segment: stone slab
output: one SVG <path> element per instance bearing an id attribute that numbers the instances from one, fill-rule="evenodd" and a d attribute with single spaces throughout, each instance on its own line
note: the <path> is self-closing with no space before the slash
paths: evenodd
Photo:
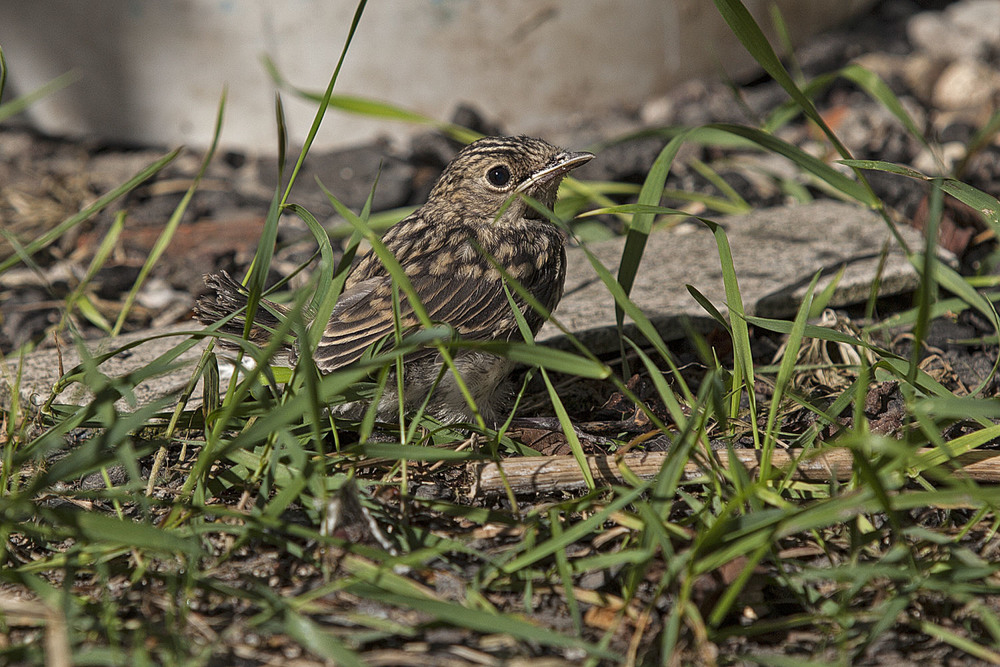
<path id="1" fill-rule="evenodd" d="M 746 215 L 721 217 L 716 220 L 726 231 L 746 313 L 765 317 L 784 318 L 793 317 L 815 272 L 824 271 L 816 291 L 822 290 L 843 266 L 845 270 L 830 304 L 831 308 L 866 302 L 884 245 L 893 238 L 881 216 L 860 206 L 831 201 L 819 201 L 810 204 L 759 210 Z M 716 241 L 708 227 L 696 221 L 650 235 L 630 296 L 667 341 L 685 336 L 681 321 L 687 317 L 698 330 L 709 326 L 712 320 L 686 289 L 691 284 L 723 313 L 727 313 L 722 271 Z M 614 300 L 581 249 L 568 249 L 569 265 L 565 295 L 554 316 L 598 354 L 618 350 Z M 897 244 L 892 240 L 880 284 L 880 297 L 915 291 L 920 279 Z M 624 238 L 590 244 L 586 246 L 615 276 L 624 246 Z M 899 231 L 912 250 L 923 247 L 920 232 L 906 226 Z M 551 341 L 561 334 L 551 322 L 539 333 L 539 340 Z M 635 331 L 626 319 L 627 334 Z"/>
<path id="2" fill-rule="evenodd" d="M 0 403 L 7 404 L 11 387 L 18 385 L 21 404 L 35 410 L 47 401 L 61 375 L 60 370 L 67 373 L 81 362 L 79 349 L 71 346 L 59 350 L 49 349 L 33 352 L 22 359 L 6 358 L 0 366 Z M 144 367 L 185 340 L 184 332 L 200 330 L 202 326 L 194 321 L 157 329 L 85 342 L 91 356 L 104 354 L 145 339 L 150 339 L 109 358 L 98 367 L 101 372 L 110 377 L 120 377 Z M 174 362 L 177 366 L 167 374 L 147 379 L 135 386 L 135 404 L 131 405 L 124 398 L 115 403 L 118 410 L 127 411 L 143 406 L 167 395 L 179 395 L 188 382 L 207 344 L 207 338 L 180 355 Z M 93 390 L 78 381 L 62 391 L 54 402 L 66 405 L 85 405 L 94 398 Z M 201 387 L 195 390 L 193 405 L 201 403 Z M 20 383 L 16 381 L 20 366 Z"/>
<path id="3" fill-rule="evenodd" d="M 866 301 L 884 243 L 892 237 L 879 216 L 858 206 L 833 202 L 818 202 L 807 205 L 777 208 L 718 219 L 727 232 L 747 313 L 776 318 L 793 316 L 813 274 L 822 269 L 826 274 L 819 284 L 821 289 L 842 266 L 847 268 L 830 305 L 836 307 Z M 650 235 L 631 298 L 653 322 L 666 340 L 682 337 L 681 318 L 690 318 L 695 327 L 703 327 L 712 321 L 684 287 L 692 284 L 722 312 L 726 312 L 723 282 L 716 243 L 710 231 L 699 223 L 686 224 Z M 614 301 L 580 248 L 570 248 L 566 294 L 555 316 L 598 354 L 617 350 Z M 47 349 L 26 356 L 19 390 L 23 400 L 36 407 L 46 400 L 59 376 L 59 352 Z M 179 393 L 186 384 L 206 342 L 201 341 L 178 360 L 188 365 L 163 377 L 148 380 L 138 387 L 135 395 L 140 406 L 162 396 Z M 100 370 L 114 377 L 142 367 L 181 341 L 174 335 L 152 340 L 105 361 Z M 896 244 L 891 244 L 880 287 L 881 296 L 914 291 L 920 282 L 918 276 Z M 175 334 L 200 328 L 193 322 L 87 344 L 92 353 L 109 351 L 126 343 L 159 334 Z M 612 272 L 616 271 L 624 244 L 623 238 L 587 246 Z M 77 383 L 59 395 L 59 403 L 84 404 L 93 394 Z M 7 359 L 0 369 L 0 395 L 6 394 L 16 376 L 17 360 Z M 76 349 L 62 350 L 62 368 L 68 370 L 80 362 Z M 913 249 L 923 244 L 919 233 L 906 227 L 900 231 Z M 557 342 L 559 330 L 550 323 L 540 332 L 539 340 Z"/>

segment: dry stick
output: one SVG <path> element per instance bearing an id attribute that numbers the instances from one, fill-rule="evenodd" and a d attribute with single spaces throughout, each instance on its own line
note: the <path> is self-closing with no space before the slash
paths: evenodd
<path id="1" fill-rule="evenodd" d="M 67 621 L 61 607 L 53 606 L 47 603 L 34 600 L 23 600 L 9 597 L 10 594 L 2 594 L 0 598 L 0 615 L 3 615 L 6 626 L 22 626 L 31 627 L 44 626 L 45 664 L 50 667 L 69 667 L 73 662 L 67 628 Z"/>
<path id="2" fill-rule="evenodd" d="M 575 457 L 561 456 L 513 458 L 498 462 L 467 464 L 472 478 L 469 490 L 470 495 L 504 493 L 504 477 L 516 494 L 535 494 L 586 487 L 586 483 Z M 842 481 L 850 478 L 854 471 L 852 451 L 833 448 L 796 462 L 797 451 L 775 450 L 771 456 L 771 467 L 783 469 L 795 464 L 792 480 L 824 482 L 835 478 Z M 664 452 L 632 452 L 619 457 L 613 455 L 587 457 L 588 466 L 596 483 L 607 485 L 626 482 L 618 466 L 625 465 L 640 479 L 649 479 L 657 474 L 668 454 Z M 950 463 L 959 470 L 952 474 L 963 474 L 972 480 L 1000 484 L 1000 450 L 975 450 L 953 458 Z M 759 466 L 759 450 L 734 450 L 735 458 L 752 474 Z M 705 476 L 706 466 L 688 462 L 685 467 L 684 480 L 692 480 Z M 713 453 L 719 466 L 729 469 L 730 463 L 726 452 Z M 922 449 L 916 453 L 923 456 L 938 450 Z"/>

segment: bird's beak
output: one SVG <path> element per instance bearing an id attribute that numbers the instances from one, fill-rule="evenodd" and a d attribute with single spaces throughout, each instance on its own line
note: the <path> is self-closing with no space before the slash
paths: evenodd
<path id="1" fill-rule="evenodd" d="M 588 162 L 596 156 L 590 152 L 574 152 L 564 151 L 559 153 L 543 168 L 529 177 L 517 188 L 516 192 L 526 192 L 535 185 L 547 183 L 560 178 L 568 172 Z"/>

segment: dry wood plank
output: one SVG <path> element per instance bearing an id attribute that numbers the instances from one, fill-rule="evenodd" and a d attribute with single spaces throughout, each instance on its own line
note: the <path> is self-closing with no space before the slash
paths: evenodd
<path id="1" fill-rule="evenodd" d="M 573 456 L 562 456 L 513 458 L 498 462 L 469 464 L 472 480 L 469 489 L 470 495 L 505 493 L 506 483 L 517 495 L 549 493 L 560 489 L 569 490 L 585 488 L 586 484 L 581 470 Z M 799 458 L 799 453 L 779 449 L 772 453 L 772 466 L 785 471 L 794 464 L 792 479 L 803 481 L 848 480 L 852 473 L 853 452 L 845 449 L 830 449 L 814 453 L 807 458 Z M 626 467 L 640 479 L 650 479 L 658 473 L 669 453 L 663 452 L 630 452 L 620 456 L 613 455 L 586 457 L 589 469 L 597 485 L 621 484 L 625 482 L 621 467 Z M 975 450 L 955 457 L 950 465 L 974 481 L 1000 484 L 1000 450 Z M 760 468 L 760 452 L 756 450 L 735 450 L 736 459 L 752 474 Z M 691 480 L 706 476 L 706 466 L 690 462 L 685 465 L 684 479 Z M 711 453 L 721 468 L 730 468 L 728 453 L 723 451 Z M 917 455 L 930 455 L 937 450 L 921 449 Z"/>

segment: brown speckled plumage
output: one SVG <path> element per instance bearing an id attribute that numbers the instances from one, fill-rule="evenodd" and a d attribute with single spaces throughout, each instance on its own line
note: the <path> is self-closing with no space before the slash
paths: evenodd
<path id="1" fill-rule="evenodd" d="M 451 324 L 462 338 L 472 340 L 520 340 L 515 318 L 508 302 L 501 274 L 477 247 L 482 248 L 550 312 L 562 297 L 566 266 L 562 233 L 519 196 L 521 192 L 551 208 L 563 175 L 592 158 L 590 153 L 568 153 L 541 140 L 523 137 L 487 137 L 465 147 L 443 172 L 423 206 L 388 230 L 382 239 L 406 273 L 431 320 Z M 359 359 L 367 348 L 394 331 L 391 277 L 374 252 L 367 253 L 352 270 L 313 358 L 322 372 L 332 371 Z M 507 360 L 480 352 L 461 351 L 454 360 L 487 423 L 498 420 L 503 404 L 502 384 L 510 369 Z M 437 378 L 442 361 L 434 349 L 408 356 L 404 368 L 404 398 L 408 409 L 421 404 Z M 209 323 L 247 303 L 228 276 L 211 276 L 206 280 L 217 295 L 199 301 L 198 317 Z M 428 404 L 428 411 L 443 421 L 468 421 L 472 412 L 447 372 Z M 514 300 L 534 333 L 540 329 L 544 318 L 512 290 Z M 379 417 L 390 420 L 399 410 L 392 381 L 379 406 Z M 419 324 L 412 308 L 401 293 L 401 324 L 404 330 Z M 254 323 L 274 328 L 274 318 L 262 308 Z M 337 411 L 342 414 L 356 415 L 365 406 L 347 405 Z M 242 331 L 242 321 L 234 320 L 230 329 Z M 260 343 L 266 329 L 255 326 Z"/>

